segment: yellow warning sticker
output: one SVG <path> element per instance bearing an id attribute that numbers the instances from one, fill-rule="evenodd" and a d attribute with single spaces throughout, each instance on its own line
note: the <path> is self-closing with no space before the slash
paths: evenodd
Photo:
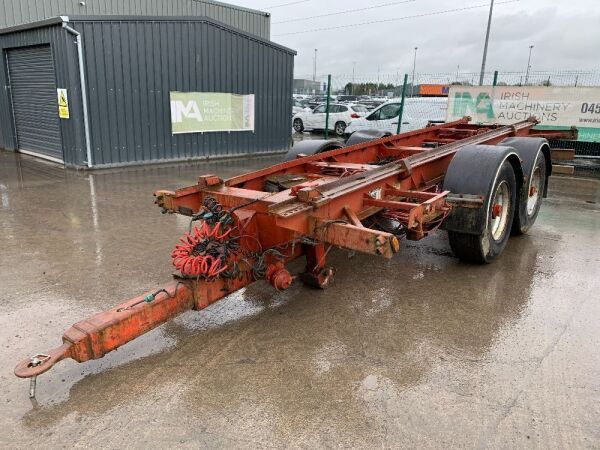
<path id="1" fill-rule="evenodd" d="M 57 90 L 58 102 L 59 118 L 64 119 L 70 119 L 70 113 L 69 109 L 67 89 L 63 89 L 59 88 Z"/>

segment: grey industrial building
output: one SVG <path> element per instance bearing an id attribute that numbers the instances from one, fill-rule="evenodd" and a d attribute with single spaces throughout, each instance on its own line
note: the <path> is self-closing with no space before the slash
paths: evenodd
<path id="1" fill-rule="evenodd" d="M 205 17 L 213 19 L 237 29 L 256 35 L 265 39 L 270 39 L 270 16 L 268 12 L 260 11 L 212 0 L 53 0 L 0 0 L 0 29 L 12 27 L 18 25 L 35 22 L 58 16 L 94 16 L 117 15 L 121 16 L 192 17 Z"/>
<path id="2" fill-rule="evenodd" d="M 0 29 L 0 85 L 4 88 L 0 92 L 0 148 L 32 154 L 76 167 L 107 167 L 119 165 L 274 152 L 286 149 L 290 144 L 290 122 L 294 51 L 269 41 L 269 14 L 225 5 L 217 2 L 132 0 L 123 4 L 138 3 L 136 11 L 171 15 L 131 16 L 62 16 Z M 170 95 L 171 91 L 255 94 L 255 131 L 173 134 L 171 128 Z M 59 116 L 58 88 L 68 94 L 68 118 Z M 212 17 L 177 15 L 191 13 L 183 6 L 197 3 L 198 13 L 220 13 L 219 20 Z M 79 2 L 56 0 L 52 12 L 73 10 Z M 107 11 L 90 7 L 104 3 L 122 3 L 88 1 L 88 11 L 103 13 Z M 158 6 L 165 3 L 174 5 L 167 11 Z M 23 19 L 39 17 L 20 15 Z"/>

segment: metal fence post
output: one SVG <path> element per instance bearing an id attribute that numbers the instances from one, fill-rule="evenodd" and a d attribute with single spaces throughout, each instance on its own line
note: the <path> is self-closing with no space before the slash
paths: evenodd
<path id="1" fill-rule="evenodd" d="M 497 86 L 498 77 L 498 73 L 500 73 L 496 70 L 494 71 L 493 82 L 493 86 Z"/>
<path id="2" fill-rule="evenodd" d="M 401 104 L 399 110 L 397 128 L 397 134 L 400 134 L 402 121 L 403 112 L 405 99 L 406 90 L 408 77 L 408 74 L 405 74 L 404 77 L 402 92 L 401 97 Z"/>
<path id="3" fill-rule="evenodd" d="M 327 89 L 326 106 L 326 118 L 324 134 L 325 139 L 328 139 L 329 131 L 329 117 L 330 111 L 329 113 L 330 105 L 331 83 L 331 75 L 328 75 Z"/>

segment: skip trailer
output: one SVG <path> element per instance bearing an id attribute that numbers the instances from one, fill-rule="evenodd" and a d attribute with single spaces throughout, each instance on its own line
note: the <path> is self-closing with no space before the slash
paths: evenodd
<path id="1" fill-rule="evenodd" d="M 216 175 L 200 175 L 197 184 L 172 191 L 156 191 L 155 202 L 164 212 L 181 214 L 190 217 L 190 231 L 180 238 L 172 253 L 174 279 L 166 285 L 75 324 L 63 334 L 62 345 L 44 354 L 38 354 L 19 363 L 14 370 L 17 377 L 30 378 L 30 396 L 34 397 L 36 378 L 66 357 L 81 362 L 99 358 L 187 310 L 201 310 L 231 293 L 257 280 L 265 280 L 279 290 L 288 289 L 295 278 L 286 267 L 290 261 L 305 255 L 306 265 L 299 279 L 312 287 L 325 288 L 331 284 L 335 271 L 325 263 L 329 250 L 336 247 L 390 258 L 401 249 L 401 239 L 419 240 L 441 227 L 447 231 L 452 251 L 462 260 L 474 263 L 489 263 L 501 254 L 511 234 L 523 234 L 534 224 L 547 189 L 552 168 L 550 147 L 546 138 L 576 139 L 576 130 L 556 131 L 536 130 L 532 119 L 507 126 L 485 126 L 469 124 L 469 118 L 387 137 L 374 132 L 355 133 L 345 146 L 335 141 L 307 141 L 296 145 L 286 156 L 283 163 L 223 181 Z"/>

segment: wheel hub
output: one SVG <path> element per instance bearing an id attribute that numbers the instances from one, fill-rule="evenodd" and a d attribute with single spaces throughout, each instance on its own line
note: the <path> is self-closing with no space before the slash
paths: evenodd
<path id="1" fill-rule="evenodd" d="M 501 215 L 503 208 L 501 204 L 495 204 L 492 209 L 492 218 L 495 219 Z"/>
<path id="2" fill-rule="evenodd" d="M 494 194 L 491 211 L 490 210 L 491 218 L 491 233 L 494 240 L 499 241 L 502 239 L 506 230 L 509 225 L 508 221 L 510 208 L 510 191 L 508 183 L 506 181 L 502 181 L 497 187 Z"/>
<path id="3" fill-rule="evenodd" d="M 532 176 L 529 191 L 527 202 L 527 212 L 528 216 L 532 216 L 535 212 L 537 206 L 540 199 L 540 192 L 542 188 L 542 178 L 540 170 L 538 166 L 535 170 Z"/>

